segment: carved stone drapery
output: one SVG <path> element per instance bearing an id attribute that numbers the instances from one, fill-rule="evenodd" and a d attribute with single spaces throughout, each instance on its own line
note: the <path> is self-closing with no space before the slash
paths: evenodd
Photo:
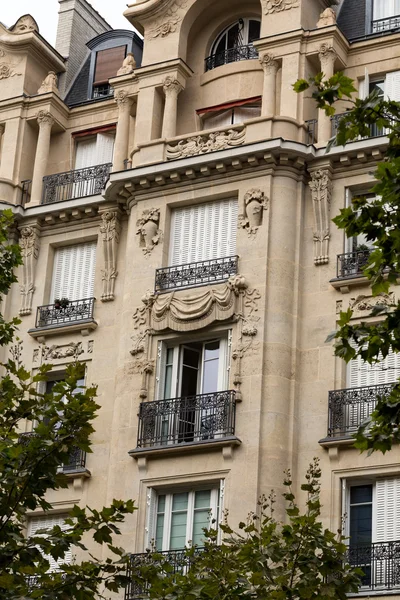
<path id="1" fill-rule="evenodd" d="M 143 211 L 141 218 L 137 222 L 137 233 L 140 237 L 140 245 L 145 255 L 146 256 L 150 255 L 155 246 L 159 243 L 162 238 L 162 233 L 159 227 L 160 213 L 159 209 L 151 209 Z"/>
<path id="2" fill-rule="evenodd" d="M 173 160 L 203 154 L 235 147 L 242 145 L 245 140 L 246 131 L 245 128 L 240 131 L 231 129 L 227 131 L 218 132 L 213 132 L 207 135 L 203 135 L 193 136 L 180 141 L 176 145 L 167 145 L 167 160 Z"/>
<path id="3" fill-rule="evenodd" d="M 314 218 L 314 263 L 318 265 L 329 263 L 330 218 L 330 208 L 332 189 L 332 184 L 330 170 L 322 169 L 311 174 L 311 181 L 308 183 L 311 189 Z"/>
<path id="4" fill-rule="evenodd" d="M 299 0 L 262 0 L 263 9 L 265 14 L 271 14 L 276 13 L 294 8 L 299 7 Z"/>
<path id="5" fill-rule="evenodd" d="M 114 210 L 107 210 L 101 214 L 102 221 L 100 228 L 100 232 L 102 236 L 104 261 L 104 268 L 102 271 L 103 291 L 100 299 L 105 302 L 114 300 L 114 295 L 115 281 L 118 274 L 117 265 L 117 259 L 120 230 L 120 214 L 117 208 Z"/>
<path id="6" fill-rule="evenodd" d="M 256 234 L 258 228 L 262 225 L 263 219 L 263 213 L 268 207 L 269 200 L 260 189 L 251 189 L 244 196 L 244 208 L 243 213 L 238 216 L 238 228 L 242 228 L 245 229 L 250 237 Z"/>
<path id="7" fill-rule="evenodd" d="M 22 269 L 22 275 L 20 285 L 20 289 L 21 301 L 19 314 L 23 316 L 31 314 L 32 310 L 32 300 L 35 289 L 35 278 L 36 264 L 39 253 L 39 246 L 40 242 L 38 225 L 28 226 L 20 228 L 20 238 L 19 242 L 21 249 L 23 262 Z"/>

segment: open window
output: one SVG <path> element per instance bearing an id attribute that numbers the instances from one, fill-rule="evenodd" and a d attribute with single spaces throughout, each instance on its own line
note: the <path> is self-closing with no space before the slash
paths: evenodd
<path id="1" fill-rule="evenodd" d="M 206 71 L 211 70 L 222 65 L 243 60 L 253 59 L 258 57 L 258 53 L 252 42 L 260 38 L 261 23 L 259 19 L 249 18 L 241 18 L 230 25 L 220 33 L 212 45 L 210 55 L 206 60 Z"/>
<path id="2" fill-rule="evenodd" d="M 215 129 L 235 124 L 239 124 L 254 118 L 261 116 L 261 97 L 257 97 L 248 99 L 236 101 L 220 105 L 210 107 L 198 110 L 197 113 L 201 119 L 203 129 Z"/>

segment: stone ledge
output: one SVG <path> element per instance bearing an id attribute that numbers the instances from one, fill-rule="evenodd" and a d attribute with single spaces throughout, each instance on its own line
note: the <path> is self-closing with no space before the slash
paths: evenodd
<path id="1" fill-rule="evenodd" d="M 157 458 L 174 455 L 180 453 L 194 453 L 214 451 L 230 447 L 240 446 L 242 443 L 240 439 L 235 436 L 231 436 L 218 440 L 203 440 L 196 442 L 184 442 L 179 444 L 142 448 L 136 448 L 127 452 L 132 458 L 139 459 Z"/>
<path id="2" fill-rule="evenodd" d="M 330 283 L 334 288 L 339 290 L 343 294 L 349 293 L 351 288 L 356 287 L 362 286 L 366 286 L 370 285 L 370 281 L 367 277 L 360 275 L 355 276 L 346 278 L 335 278 L 330 280 Z"/>
<path id="3" fill-rule="evenodd" d="M 318 443 L 323 447 L 328 449 L 332 447 L 352 446 L 354 442 L 354 438 L 350 437 L 346 436 L 348 437 L 328 437 L 321 439 Z"/>
<path id="4" fill-rule="evenodd" d="M 97 329 L 98 323 L 92 319 L 84 319 L 82 320 L 70 323 L 59 324 L 29 329 L 28 334 L 35 339 L 37 339 L 40 343 L 44 343 L 46 337 L 66 333 L 80 332 L 82 336 L 88 336 L 90 331 Z"/>

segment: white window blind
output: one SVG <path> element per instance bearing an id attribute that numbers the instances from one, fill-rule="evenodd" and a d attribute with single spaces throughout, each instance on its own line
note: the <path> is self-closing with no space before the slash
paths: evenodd
<path id="1" fill-rule="evenodd" d="M 228 126 L 232 124 L 232 108 L 216 114 L 212 114 L 204 119 L 204 129 L 211 129 Z"/>
<path id="2" fill-rule="evenodd" d="M 29 520 L 28 529 L 28 537 L 36 536 L 38 531 L 44 529 L 51 530 L 54 526 L 58 525 L 62 530 L 66 530 L 68 526 L 65 524 L 65 515 L 45 515 L 47 516 L 33 517 Z M 50 567 L 49 571 L 54 571 L 58 570 L 61 564 L 69 564 L 72 559 L 72 553 L 70 549 L 65 555 L 64 558 L 57 561 L 53 559 L 50 555 L 45 555 L 45 558 L 49 561 Z M 46 534 L 39 534 L 45 538 Z"/>
<path id="3" fill-rule="evenodd" d="M 362 361 L 361 357 L 358 357 L 349 363 L 349 387 L 353 388 L 365 386 L 370 386 L 395 382 L 400 375 L 400 353 L 396 353 L 390 352 L 386 358 L 379 363 L 373 364 L 371 365 Z"/>
<path id="4" fill-rule="evenodd" d="M 98 133 L 97 135 L 77 141 L 76 145 L 75 166 L 76 170 L 92 166 L 104 164 L 112 162 L 114 146 L 115 136 L 114 132 L 108 132 L 106 133 Z"/>
<path id="5" fill-rule="evenodd" d="M 377 480 L 376 485 L 376 498 L 374 514 L 374 542 L 381 542 L 396 541 L 400 539 L 400 478 L 391 478 L 387 479 Z"/>
<path id="6" fill-rule="evenodd" d="M 113 158 L 114 142 L 115 138 L 113 133 L 100 133 L 97 135 L 96 148 L 96 164 L 102 164 L 111 163 Z"/>
<path id="7" fill-rule="evenodd" d="M 373 20 L 377 20 L 399 15 L 400 13 L 400 0 L 373 0 Z"/>
<path id="8" fill-rule="evenodd" d="M 178 265 L 236 255 L 236 240 L 238 205 L 237 200 L 223 200 L 174 210 L 172 215 L 170 256 L 169 265 Z"/>
<path id="9" fill-rule="evenodd" d="M 88 242 L 81 244 L 62 247 L 55 250 L 51 293 L 50 302 L 65 297 L 72 301 L 75 300 L 85 299 L 93 297 L 94 291 L 94 281 L 96 258 L 96 242 Z"/>
<path id="10" fill-rule="evenodd" d="M 400 101 L 400 71 L 393 72 L 387 73 L 385 81 L 385 100 Z"/>

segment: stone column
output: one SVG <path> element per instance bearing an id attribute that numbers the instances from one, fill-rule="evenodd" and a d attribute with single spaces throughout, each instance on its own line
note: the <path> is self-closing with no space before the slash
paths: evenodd
<path id="1" fill-rule="evenodd" d="M 328 79 L 334 75 L 334 65 L 337 55 L 337 54 L 333 47 L 326 44 L 321 44 L 319 51 L 319 58 L 321 65 L 321 70 L 324 74 L 325 79 Z M 332 136 L 331 118 L 325 114 L 325 111 L 320 109 L 318 119 L 318 143 L 324 145 L 327 143 Z"/>
<path id="2" fill-rule="evenodd" d="M 262 107 L 261 112 L 262 116 L 272 116 L 276 114 L 276 76 L 279 65 L 272 55 L 268 54 L 264 54 L 259 59 L 264 71 L 264 79 L 262 103 Z"/>
<path id="3" fill-rule="evenodd" d="M 163 123 L 162 130 L 162 138 L 168 139 L 176 136 L 177 114 L 178 95 L 182 90 L 183 88 L 179 81 L 168 76 L 164 81 L 163 88 L 165 95 L 165 102 Z"/>
<path id="4" fill-rule="evenodd" d="M 128 153 L 130 121 L 130 114 L 133 101 L 133 98 L 129 97 L 127 92 L 124 90 L 119 90 L 115 96 L 115 100 L 118 106 L 118 122 L 117 126 L 114 150 L 113 171 L 120 171 L 124 169 L 124 162 L 128 157 Z"/>
<path id="5" fill-rule="evenodd" d="M 51 130 L 54 123 L 54 120 L 50 113 L 42 110 L 38 112 L 37 119 L 39 126 L 39 132 L 36 151 L 33 174 L 32 181 L 31 202 L 38 205 L 41 201 L 42 194 L 43 178 L 46 173 L 50 147 Z"/>

